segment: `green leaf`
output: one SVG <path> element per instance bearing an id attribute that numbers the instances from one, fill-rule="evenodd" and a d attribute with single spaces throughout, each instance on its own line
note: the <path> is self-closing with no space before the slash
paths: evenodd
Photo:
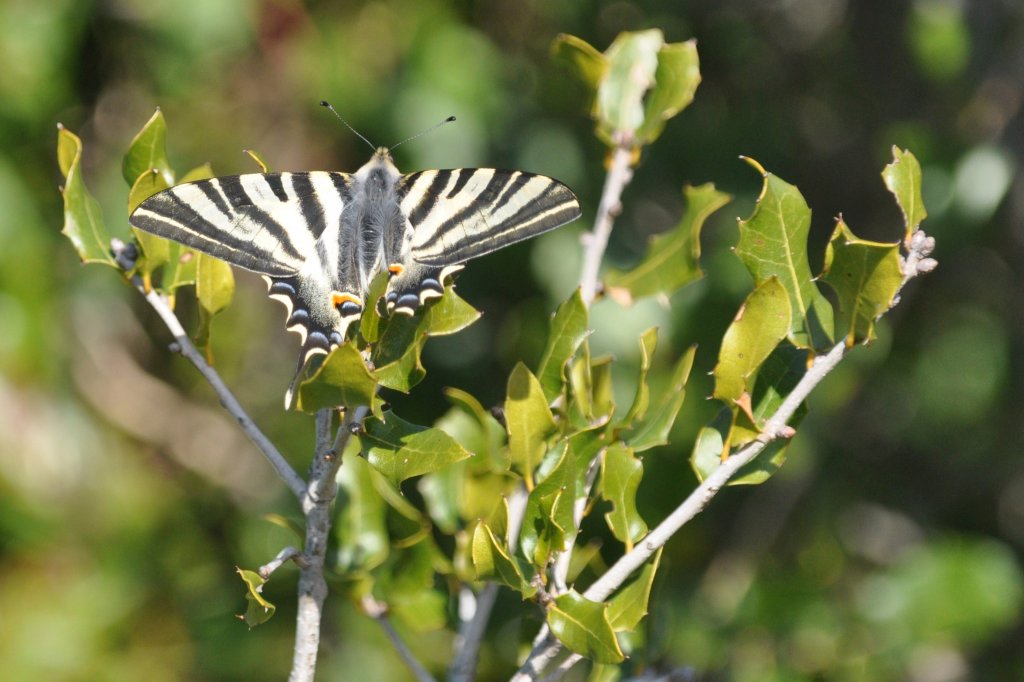
<path id="1" fill-rule="evenodd" d="M 602 473 L 599 491 L 602 497 L 613 505 L 612 511 L 605 514 L 606 521 L 616 539 L 625 544 L 627 552 L 632 550 L 633 544 L 647 533 L 647 526 L 636 509 L 636 495 L 643 473 L 643 464 L 634 454 L 632 449 L 620 442 L 612 444 L 606 449 L 602 462 Z"/>
<path id="2" fill-rule="evenodd" d="M 751 390 L 754 377 L 759 367 L 786 335 L 790 327 L 790 306 L 787 293 L 776 277 L 772 276 L 763 282 L 749 295 L 724 335 L 717 364 L 713 372 L 715 379 L 714 397 L 724 401 L 731 405 Z"/>
<path id="3" fill-rule="evenodd" d="M 500 542 L 487 523 L 481 522 L 475 526 L 472 538 L 471 556 L 477 579 L 482 580 L 496 580 L 522 593 L 524 599 L 533 596 L 537 590 L 525 577 L 517 561 L 510 556 L 504 543 Z"/>
<path id="4" fill-rule="evenodd" d="M 134 186 L 138 178 L 144 173 L 155 170 L 167 187 L 174 184 L 174 175 L 166 155 L 166 122 L 159 108 L 133 139 L 123 160 L 122 167 L 123 177 L 130 187 Z"/>
<path id="5" fill-rule="evenodd" d="M 619 136 L 625 135 L 629 139 L 633 139 L 636 133 L 645 123 L 645 111 L 644 98 L 648 90 L 654 85 L 656 72 L 658 68 L 658 54 L 664 43 L 662 32 L 658 28 L 645 31 L 620 33 L 605 53 L 608 63 L 608 71 L 598 90 L 597 105 L 598 135 L 609 147 L 620 144 Z"/>
<path id="6" fill-rule="evenodd" d="M 425 541 L 392 553 L 387 565 L 382 569 L 375 590 L 386 601 L 390 613 L 400 619 L 415 632 L 428 632 L 440 629 L 445 624 L 447 613 L 447 600 L 443 594 L 434 588 L 435 572 L 443 558 L 433 541 Z"/>
<path id="7" fill-rule="evenodd" d="M 845 337 L 848 346 L 871 341 L 875 338 L 875 321 L 890 308 L 902 282 L 898 243 L 887 244 L 859 239 L 840 217 L 826 250 L 823 279 L 837 292 L 839 307 L 836 337 Z"/>
<path id="8" fill-rule="evenodd" d="M 468 458 L 472 455 L 447 434 L 439 429 L 414 425 L 399 418 L 391 412 L 384 412 L 385 420 L 374 417 L 367 419 L 364 425 L 365 432 L 360 435 L 368 462 L 395 485 L 408 478 L 436 471 L 455 462 Z"/>
<path id="9" fill-rule="evenodd" d="M 479 313 L 458 296 L 449 285 L 441 299 L 430 303 L 419 310 L 412 316 L 400 314 L 393 315 L 386 321 L 386 325 L 371 353 L 371 359 L 375 368 L 374 373 L 381 385 L 406 393 L 423 379 L 426 373 L 421 362 L 422 349 L 428 337 L 451 334 L 461 330 L 479 318 Z M 371 324 L 366 330 L 373 333 Z"/>
<path id="10" fill-rule="evenodd" d="M 654 409 L 636 424 L 623 438 L 632 449 L 637 452 L 668 443 L 668 436 L 685 398 L 685 388 L 693 362 L 696 347 L 692 346 L 677 362 L 668 385 L 654 404 Z"/>
<path id="11" fill-rule="evenodd" d="M 684 42 L 663 45 L 658 53 L 658 61 L 654 79 L 654 85 L 647 97 L 645 108 L 644 123 L 637 132 L 637 138 L 641 143 L 648 144 L 654 141 L 663 131 L 666 120 L 673 117 L 691 103 L 701 79 L 696 41 L 691 40 Z"/>
<path id="12" fill-rule="evenodd" d="M 197 254 L 198 258 L 196 277 L 196 294 L 199 305 L 199 325 L 196 334 L 196 342 L 198 346 L 206 348 L 207 359 L 212 362 L 212 354 L 210 346 L 210 337 L 212 320 L 220 312 L 229 306 L 234 295 L 235 285 L 231 266 L 223 261 L 204 254 Z"/>
<path id="13" fill-rule="evenodd" d="M 587 658 L 600 663 L 618 663 L 624 660 L 624 656 L 619 646 L 608 617 L 608 605 L 591 601 L 573 590 L 556 598 L 548 609 L 546 621 L 553 635 L 569 649 Z"/>
<path id="14" fill-rule="evenodd" d="M 765 182 L 751 218 L 739 221 L 740 238 L 735 250 L 752 275 L 756 287 L 775 275 L 789 296 L 791 307 L 790 341 L 798 347 L 822 350 L 832 346 L 833 312 L 830 304 L 817 288 L 809 266 L 807 251 L 807 241 L 812 213 L 797 188 L 767 172 L 755 160 L 746 160 L 762 174 Z"/>
<path id="15" fill-rule="evenodd" d="M 657 343 L 657 327 L 650 327 L 640 336 L 641 360 L 637 382 L 637 389 L 632 403 L 627 413 L 618 425 L 622 428 L 628 428 L 633 425 L 634 420 L 643 418 L 649 406 L 650 400 L 650 389 L 647 383 L 647 378 Z"/>
<path id="16" fill-rule="evenodd" d="M 608 602 L 608 619 L 615 632 L 632 631 L 647 614 L 651 591 L 655 575 L 659 566 L 663 548 L 659 548 L 652 559 L 646 563 L 640 573 L 630 584 L 618 591 L 616 595 Z"/>
<path id="17" fill-rule="evenodd" d="M 65 180 L 62 192 L 64 207 L 64 224 L 62 233 L 69 238 L 82 261 L 86 263 L 100 263 L 119 268 L 110 253 L 110 238 L 103 221 L 101 209 L 98 203 L 87 189 L 81 176 L 81 167 L 82 143 L 78 137 L 62 126 L 58 126 L 58 162 Z"/>
<path id="18" fill-rule="evenodd" d="M 144 274 L 149 274 L 170 260 L 170 254 L 171 242 L 165 239 L 138 229 L 133 226 L 132 231 L 142 249 L 143 257 L 138 267 Z M 167 189 L 169 185 L 162 174 L 154 170 L 147 170 L 138 176 L 132 186 L 128 196 L 128 214 L 132 213 L 140 203 L 154 194 Z"/>
<path id="19" fill-rule="evenodd" d="M 506 431 L 501 425 L 482 405 L 477 399 L 467 392 L 454 388 L 446 388 L 444 392 L 449 401 L 463 414 L 469 416 L 475 426 L 471 435 L 461 439 L 458 434 L 450 431 L 466 448 L 477 455 L 477 465 L 486 465 L 494 471 L 506 471 L 509 467 L 508 455 L 503 448 L 506 443 Z"/>
<path id="20" fill-rule="evenodd" d="M 341 406 L 349 408 L 372 405 L 376 395 L 377 383 L 374 377 L 368 370 L 360 353 L 351 340 L 333 349 L 316 371 L 313 376 L 301 383 L 298 390 L 298 409 L 311 413 L 321 409 Z"/>
<path id="21" fill-rule="evenodd" d="M 528 490 L 533 488 L 533 471 L 546 451 L 546 439 L 555 429 L 555 424 L 542 388 L 535 376 L 520 362 L 514 368 L 509 378 L 505 406 L 506 427 L 509 435 L 508 441 L 512 465 L 524 477 Z"/>
<path id="22" fill-rule="evenodd" d="M 537 369 L 537 375 L 548 401 L 553 400 L 560 395 L 565 383 L 564 371 L 566 366 L 589 333 L 587 328 L 588 320 L 587 311 L 578 288 L 567 300 L 558 307 L 550 322 L 547 343 Z"/>
<path id="23" fill-rule="evenodd" d="M 904 242 L 909 243 L 910 237 L 927 215 L 921 194 L 921 170 L 920 165 L 915 156 L 908 150 L 901 150 L 895 145 L 892 150 L 894 160 L 883 169 L 882 176 L 887 188 L 894 196 L 904 216 L 905 230 Z"/>
<path id="24" fill-rule="evenodd" d="M 238 617 L 246 623 L 250 629 L 267 622 L 274 614 L 276 607 L 262 596 L 262 586 L 267 582 L 256 572 L 236 567 L 236 571 L 246 585 L 247 589 L 246 598 L 249 603 L 245 614 Z"/>
<path id="25" fill-rule="evenodd" d="M 592 115 L 596 114 L 596 94 L 602 82 L 608 73 L 609 65 L 607 58 L 595 48 L 585 41 L 575 36 L 567 34 L 560 34 L 552 43 L 552 57 L 567 67 L 585 87 L 589 96 L 589 106 Z"/>
<path id="26" fill-rule="evenodd" d="M 717 191 L 712 184 L 707 183 L 697 187 L 685 186 L 683 190 L 685 213 L 678 225 L 668 232 L 654 236 L 650 242 L 643 260 L 633 269 L 626 271 L 611 269 L 605 277 L 606 287 L 612 297 L 624 303 L 628 303 L 638 298 L 660 294 L 671 295 L 686 285 L 704 276 L 699 264 L 700 252 L 700 234 L 705 222 L 710 215 L 730 202 L 730 195 Z"/>
<path id="27" fill-rule="evenodd" d="M 520 537 L 520 544 L 524 556 L 531 560 L 537 569 L 544 570 L 547 566 L 552 553 L 563 551 L 566 547 L 566 539 L 575 536 L 574 508 L 576 484 L 575 460 L 566 442 L 562 447 L 557 463 L 529 494 Z"/>
<path id="28" fill-rule="evenodd" d="M 369 344 L 376 344 L 380 338 L 382 323 L 382 318 L 379 307 L 381 298 L 385 293 L 390 276 L 388 272 L 380 272 L 372 279 L 365 298 L 366 303 L 360 321 L 360 335 Z"/>
<path id="29" fill-rule="evenodd" d="M 339 496 L 334 508 L 337 515 L 333 528 L 337 544 L 334 560 L 336 570 L 343 575 L 365 573 L 382 564 L 389 555 L 390 545 L 386 522 L 387 507 L 374 482 L 374 471 L 366 460 L 355 455 L 354 448 L 348 448 L 344 456 L 344 462 L 338 473 Z"/>

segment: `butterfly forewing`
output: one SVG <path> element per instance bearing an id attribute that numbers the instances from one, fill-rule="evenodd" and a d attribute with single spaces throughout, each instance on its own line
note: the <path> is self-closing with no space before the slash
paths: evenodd
<path id="1" fill-rule="evenodd" d="M 524 172 L 492 169 L 453 169 L 423 171 L 404 176 L 399 184 L 400 204 L 412 227 L 411 256 L 418 262 L 430 265 L 450 265 L 464 262 L 558 227 L 580 216 L 578 200 L 568 187 L 548 177 Z"/>
<path id="2" fill-rule="evenodd" d="M 131 216 L 131 223 L 137 228 L 178 242 L 251 271 L 272 276 L 288 276 L 300 271 L 314 250 L 317 240 L 330 225 L 335 227 L 345 207 L 351 178 L 344 173 L 312 172 L 308 173 L 277 173 L 228 176 L 179 185 L 146 199 Z"/>

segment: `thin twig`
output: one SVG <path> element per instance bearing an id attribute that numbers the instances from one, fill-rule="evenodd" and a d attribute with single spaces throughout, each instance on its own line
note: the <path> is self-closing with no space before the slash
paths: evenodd
<path id="1" fill-rule="evenodd" d="M 290 682 L 312 682 L 315 673 L 320 637 L 321 619 L 327 588 L 323 570 L 331 524 L 331 506 L 337 492 L 336 475 L 342 461 L 342 454 L 352 433 L 352 427 L 362 422 L 368 411 L 364 406 L 348 411 L 339 429 L 344 430 L 333 443 L 330 432 L 331 411 L 322 409 L 317 415 L 317 450 L 310 467 L 309 486 L 302 500 L 302 510 L 306 517 L 306 538 L 298 588 L 298 605 L 295 644 Z"/>
<path id="2" fill-rule="evenodd" d="M 612 151 L 609 167 L 598 208 L 593 230 L 584 236 L 583 261 L 580 278 L 581 296 L 584 303 L 588 305 L 595 299 L 599 286 L 600 266 L 604 255 L 615 218 L 621 210 L 621 194 L 632 178 L 631 162 L 633 157 L 632 145 L 629 140 L 623 139 Z"/>
<path id="3" fill-rule="evenodd" d="M 451 682 L 471 682 L 476 676 L 476 669 L 479 652 L 499 590 L 498 583 L 487 583 L 478 593 L 473 593 L 470 587 L 464 586 L 460 595 L 460 615 L 462 622 L 454 644 L 455 657 L 449 668 L 447 679 Z M 464 601 L 469 602 L 465 616 L 461 613 Z"/>
<path id="4" fill-rule="evenodd" d="M 387 635 L 403 661 L 409 668 L 419 682 L 436 682 L 435 678 L 423 666 L 413 654 L 394 628 L 387 615 L 386 607 L 372 598 L 372 596 L 365 596 L 362 601 L 363 610 L 378 623 Z"/>
<path id="5" fill-rule="evenodd" d="M 269 562 L 258 568 L 258 574 L 265 580 L 269 578 L 272 573 L 289 560 L 295 560 L 297 564 L 303 563 L 301 557 L 301 551 L 294 547 L 288 546 L 283 549 Z"/>
<path id="6" fill-rule="evenodd" d="M 195 366 L 214 390 L 223 406 L 236 420 L 246 435 L 262 453 L 295 496 L 301 500 L 306 494 L 306 484 L 284 457 L 270 441 L 259 429 L 215 370 L 208 364 L 203 356 L 192 343 L 177 317 L 169 306 L 165 298 L 155 290 L 145 291 L 140 278 L 136 277 L 133 282 L 160 317 L 174 338 L 177 351 Z"/>

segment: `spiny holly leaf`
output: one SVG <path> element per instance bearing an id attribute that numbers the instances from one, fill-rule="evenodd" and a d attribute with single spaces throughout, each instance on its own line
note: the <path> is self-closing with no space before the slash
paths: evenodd
<path id="1" fill-rule="evenodd" d="M 651 327 L 640 336 L 641 360 L 636 392 L 632 403 L 627 413 L 617 425 L 622 428 L 629 428 L 636 419 L 644 418 L 650 402 L 650 389 L 647 383 L 647 378 L 657 343 L 657 327 Z"/>
<path id="2" fill-rule="evenodd" d="M 353 450 L 348 450 L 338 474 L 339 496 L 335 508 L 337 517 L 332 528 L 337 544 L 334 560 L 336 570 L 343 575 L 366 573 L 384 562 L 390 552 L 390 544 L 386 521 L 387 508 L 374 483 L 373 470 L 365 459 L 353 455 Z"/>
<path id="3" fill-rule="evenodd" d="M 204 254 L 198 254 L 196 281 L 196 294 L 199 304 L 199 325 L 196 334 L 196 342 L 199 347 L 205 348 L 207 359 L 212 365 L 213 360 L 210 336 L 212 320 L 216 315 L 230 305 L 235 289 L 233 274 L 230 265 L 220 260 Z"/>
<path id="4" fill-rule="evenodd" d="M 704 275 L 699 266 L 700 248 L 700 234 L 705 222 L 710 215 L 731 201 L 730 195 L 717 191 L 712 184 L 708 183 L 697 187 L 687 186 L 683 188 L 685 212 L 679 224 L 669 232 L 654 236 L 641 263 L 629 271 L 611 270 L 605 278 L 607 290 L 611 296 L 624 303 L 643 297 L 659 294 L 670 295 L 691 282 L 699 279 Z"/>
<path id="5" fill-rule="evenodd" d="M 553 400 L 561 393 L 565 383 L 564 371 L 566 366 L 588 334 L 587 326 L 588 322 L 587 311 L 578 288 L 567 300 L 560 305 L 551 319 L 547 343 L 537 370 L 537 375 L 548 401 Z"/>
<path id="6" fill-rule="evenodd" d="M 596 94 L 608 71 L 609 65 L 608 60 L 602 53 L 585 41 L 575 36 L 567 34 L 561 34 L 552 42 L 552 56 L 568 68 L 585 87 L 589 97 L 588 107 L 592 116 L 596 116 Z"/>
<path id="7" fill-rule="evenodd" d="M 569 649 L 583 656 L 599 663 L 618 663 L 624 660 L 624 656 L 619 646 L 608 617 L 608 608 L 606 604 L 591 601 L 572 590 L 555 599 L 548 609 L 546 621 L 553 635 Z"/>
<path id="8" fill-rule="evenodd" d="M 323 408 L 368 406 L 373 404 L 376 396 L 377 382 L 372 374 L 368 370 L 361 355 L 352 342 L 349 341 L 334 348 L 321 364 L 312 377 L 302 382 L 299 386 L 297 408 L 311 413 Z"/>
<path id="9" fill-rule="evenodd" d="M 637 139 L 646 145 L 652 142 L 661 134 L 668 119 L 673 117 L 691 103 L 701 79 L 697 49 L 695 39 L 684 42 L 663 45 L 657 55 L 658 60 L 653 87 L 647 96 L 645 107 L 644 122 L 637 132 Z"/>
<path id="10" fill-rule="evenodd" d="M 632 137 L 645 123 L 644 97 L 653 86 L 658 65 L 658 54 L 664 42 L 661 30 L 653 29 L 645 31 L 620 33 L 605 54 L 609 64 L 607 74 L 599 86 L 597 102 L 598 135 L 609 146 L 617 145 L 616 137 L 624 133 Z"/>
<path id="11" fill-rule="evenodd" d="M 479 313 L 457 295 L 449 284 L 441 299 L 422 307 L 412 316 L 397 314 L 391 316 L 386 322 L 386 326 L 372 350 L 371 358 L 375 368 L 374 373 L 378 381 L 384 386 L 407 393 L 414 386 L 422 380 L 426 373 L 421 363 L 422 349 L 428 337 L 456 333 L 479 318 Z"/>
<path id="12" fill-rule="evenodd" d="M 576 486 L 575 462 L 567 443 L 561 447 L 561 453 L 557 462 L 540 483 L 529 493 L 520 536 L 520 544 L 523 554 L 541 571 L 547 566 L 552 553 L 564 550 L 566 539 L 575 535 L 574 505 Z"/>
<path id="13" fill-rule="evenodd" d="M 477 579 L 482 580 L 496 580 L 520 592 L 525 600 L 533 596 L 537 590 L 525 576 L 516 559 L 510 556 L 504 543 L 499 541 L 497 536 L 485 522 L 479 522 L 473 531 L 471 555 Z"/>
<path id="14" fill-rule="evenodd" d="M 246 569 L 236 568 L 236 571 L 246 585 L 247 589 L 246 598 L 249 603 L 245 614 L 237 617 L 246 623 L 250 629 L 267 622 L 273 616 L 276 609 L 275 605 L 267 601 L 262 595 L 262 586 L 267 582 L 257 573 Z"/>
<path id="15" fill-rule="evenodd" d="M 468 458 L 472 455 L 448 435 L 439 429 L 414 425 L 399 418 L 391 412 L 385 412 L 383 420 L 376 417 L 368 418 L 364 424 L 364 432 L 360 436 L 368 462 L 395 485 L 408 478 L 436 471 L 455 462 Z"/>
<path id="16" fill-rule="evenodd" d="M 59 165 L 65 181 L 62 191 L 64 207 L 64 224 L 62 232 L 72 243 L 82 261 L 86 263 L 101 263 L 119 268 L 110 253 L 110 238 L 103 221 L 101 209 L 98 203 L 88 191 L 81 176 L 81 167 L 82 143 L 78 137 L 62 126 L 58 124 L 58 136 L 57 153 Z"/>
<path id="17" fill-rule="evenodd" d="M 753 276 L 756 287 L 774 275 L 787 291 L 791 305 L 791 321 L 789 337 L 792 343 L 798 347 L 822 350 L 832 345 L 833 312 L 830 304 L 817 288 L 810 270 L 807 253 L 807 239 L 810 226 L 811 212 L 797 188 L 767 172 L 755 160 L 746 160 L 763 175 L 764 185 L 751 218 L 739 221 L 740 238 L 735 250 Z"/>
<path id="18" fill-rule="evenodd" d="M 856 237 L 840 216 L 826 251 L 823 278 L 837 293 L 839 304 L 837 337 L 845 337 L 848 346 L 871 341 L 875 338 L 875 321 L 889 309 L 902 283 L 898 243 L 889 244 L 862 240 Z"/>
<path id="19" fill-rule="evenodd" d="M 692 365 L 696 347 L 692 346 L 677 362 L 669 382 L 660 396 L 653 404 L 653 409 L 642 419 L 638 420 L 634 427 L 622 436 L 624 441 L 637 452 L 668 443 L 668 436 L 685 398 L 685 387 Z"/>
<path id="20" fill-rule="evenodd" d="M 790 327 L 790 306 L 787 293 L 776 277 L 771 276 L 760 284 L 746 299 L 723 338 L 718 362 L 714 370 L 715 382 L 714 397 L 732 405 L 752 389 L 752 379 L 762 363 L 786 335 Z"/>
<path id="21" fill-rule="evenodd" d="M 908 150 L 901 150 L 895 145 L 892 150 L 894 160 L 883 171 L 882 176 L 886 186 L 894 196 L 903 214 L 906 228 L 904 242 L 909 243 L 910 237 L 927 215 L 921 194 L 921 170 L 920 165 L 915 156 Z"/>
<path id="22" fill-rule="evenodd" d="M 599 490 L 601 497 L 612 504 L 613 510 L 605 514 L 606 521 L 616 539 L 625 544 L 627 552 L 632 550 L 633 544 L 647 533 L 647 526 L 636 509 L 636 494 L 643 475 L 643 464 L 634 454 L 631 448 L 620 442 L 611 445 L 606 449 L 602 464 L 602 472 Z"/>
<path id="23" fill-rule="evenodd" d="M 122 169 L 123 177 L 131 187 L 142 174 L 155 169 L 167 187 L 174 184 L 175 178 L 166 155 L 166 122 L 159 108 L 133 139 L 123 160 Z"/>
<path id="24" fill-rule="evenodd" d="M 170 252 L 171 242 L 167 240 L 138 229 L 133 226 L 131 230 L 142 249 L 143 257 L 139 264 L 140 271 L 147 275 L 166 263 L 170 260 Z M 128 214 L 132 213 L 142 201 L 170 186 L 166 180 L 164 175 L 155 169 L 149 169 L 142 172 L 132 184 L 128 197 Z"/>
<path id="25" fill-rule="evenodd" d="M 524 478 L 528 489 L 533 488 L 533 471 L 546 451 L 546 439 L 555 429 L 555 424 L 541 385 L 534 375 L 520 362 L 515 366 L 508 381 L 505 411 L 506 427 L 509 435 L 508 442 L 512 465 Z"/>
<path id="26" fill-rule="evenodd" d="M 608 619 L 614 631 L 619 632 L 626 632 L 634 630 L 639 623 L 647 614 L 651 591 L 655 575 L 659 566 L 663 548 L 659 548 L 652 559 L 646 563 L 638 576 L 628 585 L 620 590 L 608 603 Z"/>

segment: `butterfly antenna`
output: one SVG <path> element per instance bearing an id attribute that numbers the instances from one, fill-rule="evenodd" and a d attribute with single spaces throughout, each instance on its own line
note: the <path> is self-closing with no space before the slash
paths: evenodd
<path id="1" fill-rule="evenodd" d="M 448 123 L 456 121 L 456 116 L 451 115 L 438 123 L 408 138 L 407 138 L 396 144 L 393 145 L 388 149 L 393 150 L 401 145 L 411 141 L 436 129 Z"/>
<path id="2" fill-rule="evenodd" d="M 376 150 L 376 147 L 364 136 L 352 127 L 337 111 L 329 102 L 324 100 L 320 101 L 320 105 L 328 109 L 353 133 L 369 145 L 371 149 Z"/>

